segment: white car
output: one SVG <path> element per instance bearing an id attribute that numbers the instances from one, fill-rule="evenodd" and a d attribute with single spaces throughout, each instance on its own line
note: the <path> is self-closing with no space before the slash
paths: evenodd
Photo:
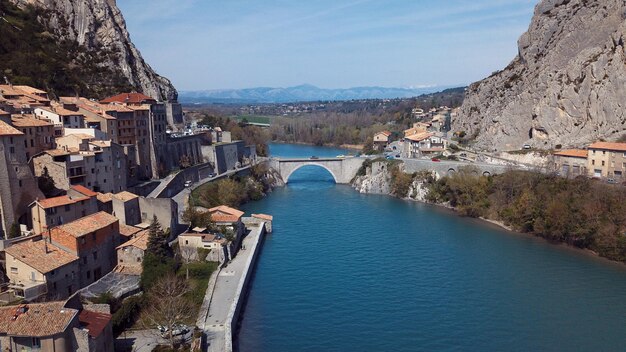
<path id="1" fill-rule="evenodd" d="M 192 185 L 192 181 L 186 181 L 184 184 L 185 187 L 190 187 Z"/>

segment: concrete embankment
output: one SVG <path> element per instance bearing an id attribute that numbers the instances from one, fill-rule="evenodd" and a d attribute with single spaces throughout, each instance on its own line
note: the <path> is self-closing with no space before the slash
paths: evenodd
<path id="1" fill-rule="evenodd" d="M 249 282 L 266 233 L 265 223 L 255 220 L 246 223 L 249 232 L 242 242 L 242 248 L 231 262 L 216 274 L 215 283 L 210 282 L 205 299 L 204 310 L 208 304 L 208 311 L 201 312 L 197 325 L 204 330 L 207 340 L 206 351 L 229 352 L 233 351 L 233 341 L 236 334 L 237 323 L 244 303 Z"/>

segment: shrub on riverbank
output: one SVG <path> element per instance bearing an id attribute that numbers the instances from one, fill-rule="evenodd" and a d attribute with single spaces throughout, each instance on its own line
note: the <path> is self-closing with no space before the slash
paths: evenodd
<path id="1" fill-rule="evenodd" d="M 427 174 L 402 174 L 392 169 L 392 191 L 394 195 L 407 198 L 408 192 L 406 183 L 420 181 L 426 189 L 426 202 L 449 205 L 457 210 L 461 215 L 473 217 L 482 217 L 501 222 L 517 231 L 533 234 L 557 242 L 563 242 L 580 248 L 591 249 L 600 255 L 616 261 L 626 262 L 626 187 L 602 183 L 583 177 L 569 179 L 527 171 L 510 171 L 494 176 L 482 176 L 477 170 L 470 168 L 462 168 L 456 173 L 436 180 Z"/>
<path id="2" fill-rule="evenodd" d="M 227 205 L 235 208 L 251 200 L 253 201 L 260 200 L 273 186 L 268 176 L 269 170 L 267 165 L 259 164 L 250 168 L 250 176 L 235 176 L 215 182 L 210 182 L 203 185 L 194 190 L 191 195 L 191 201 L 194 206 L 199 206 L 209 208 L 221 205 Z"/>

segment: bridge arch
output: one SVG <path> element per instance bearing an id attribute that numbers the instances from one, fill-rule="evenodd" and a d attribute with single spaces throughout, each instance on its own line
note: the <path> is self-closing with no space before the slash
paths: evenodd
<path id="1" fill-rule="evenodd" d="M 331 175 L 332 176 L 335 183 L 339 183 L 337 177 L 333 171 L 328 167 L 320 163 L 316 162 L 307 162 L 299 165 L 290 170 L 287 174 L 283 176 L 283 181 L 288 184 L 290 178 L 292 174 L 303 167 L 308 166 L 315 166 L 320 167 L 328 171 Z"/>

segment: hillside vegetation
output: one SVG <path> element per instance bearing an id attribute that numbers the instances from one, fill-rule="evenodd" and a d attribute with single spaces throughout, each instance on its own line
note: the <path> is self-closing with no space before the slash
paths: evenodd
<path id="1" fill-rule="evenodd" d="M 48 91 L 55 97 L 66 95 L 72 96 L 77 94 L 89 97 L 100 98 L 122 91 L 127 91 L 133 88 L 119 70 L 107 68 L 102 63 L 111 59 L 113 53 L 106 50 L 87 50 L 73 41 L 58 38 L 39 20 L 47 15 L 48 11 L 30 6 L 22 10 L 5 0 L 0 0 L 0 74 L 8 79 L 12 84 L 33 86 Z"/>

